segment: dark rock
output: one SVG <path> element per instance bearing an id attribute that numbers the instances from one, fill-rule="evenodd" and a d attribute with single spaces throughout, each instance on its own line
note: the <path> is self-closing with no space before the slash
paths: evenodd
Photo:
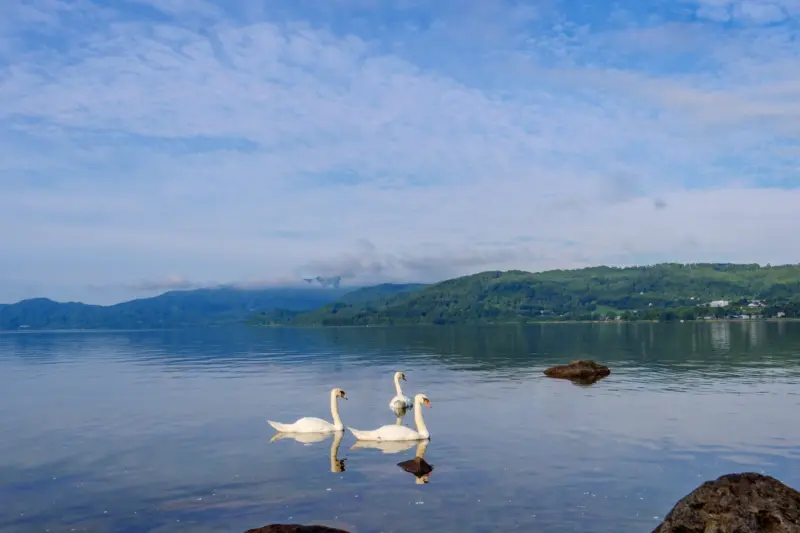
<path id="1" fill-rule="evenodd" d="M 248 530 L 244 533 L 350 533 L 345 530 L 319 525 L 282 524 L 273 524 Z"/>
<path id="2" fill-rule="evenodd" d="M 772 477 L 755 473 L 726 474 L 713 481 L 706 482 L 680 500 L 667 515 L 664 520 L 652 533 L 800 533 L 800 493 Z"/>
<path id="3" fill-rule="evenodd" d="M 566 365 L 555 366 L 542 371 L 547 377 L 560 378 L 572 380 L 580 384 L 589 385 L 604 377 L 608 376 L 611 372 L 609 368 L 599 364 L 592 360 L 575 360 Z"/>
<path id="4" fill-rule="evenodd" d="M 419 478 L 429 474 L 432 472 L 434 467 L 423 458 L 419 457 L 414 457 L 416 458 L 398 463 L 397 466 Z"/>

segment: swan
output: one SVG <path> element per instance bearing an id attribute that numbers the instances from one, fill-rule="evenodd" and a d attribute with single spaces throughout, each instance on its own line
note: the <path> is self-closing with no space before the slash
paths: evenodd
<path id="1" fill-rule="evenodd" d="M 394 411 L 400 409 L 409 409 L 413 408 L 412 400 L 407 396 L 404 395 L 400 384 L 400 379 L 407 381 L 404 372 L 395 372 L 394 377 L 394 382 L 396 390 L 396 396 L 391 399 L 388 406 Z"/>
<path id="2" fill-rule="evenodd" d="M 267 423 L 279 432 L 288 433 L 321 433 L 339 431 L 344 431 L 344 426 L 339 415 L 337 399 L 340 397 L 346 400 L 345 391 L 339 388 L 332 388 L 330 395 L 330 402 L 333 424 L 327 421 L 316 417 L 304 417 L 299 419 L 293 423 L 287 424 L 267 420 Z"/>
<path id="3" fill-rule="evenodd" d="M 416 394 L 414 402 L 416 430 L 400 425 L 385 425 L 375 430 L 368 431 L 358 430 L 348 427 L 351 432 L 358 440 L 371 441 L 410 441 L 425 440 L 430 438 L 430 434 L 424 422 L 421 407 L 423 403 L 430 408 L 431 406 L 429 399 L 423 394 Z"/>

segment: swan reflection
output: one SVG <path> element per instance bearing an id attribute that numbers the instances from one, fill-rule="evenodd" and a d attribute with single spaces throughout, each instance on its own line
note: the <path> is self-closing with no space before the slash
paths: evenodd
<path id="1" fill-rule="evenodd" d="M 357 441 L 349 450 L 364 449 L 375 449 L 380 450 L 385 454 L 396 454 L 411 449 L 416 445 L 415 458 L 398 463 L 396 464 L 405 471 L 415 475 L 415 484 L 427 484 L 431 473 L 435 467 L 423 459 L 431 440 L 408 440 L 406 441 Z"/>
<path id="2" fill-rule="evenodd" d="M 331 433 L 300 433 L 278 432 L 269 440 L 270 444 L 283 439 L 292 439 L 300 443 L 308 445 L 314 443 L 323 441 L 331 436 Z M 332 473 L 339 473 L 346 471 L 345 464 L 346 459 L 339 459 L 338 454 L 344 434 L 342 430 L 333 433 L 333 439 L 330 450 L 330 469 Z"/>
<path id="3" fill-rule="evenodd" d="M 402 441 L 361 441 L 359 440 L 354 443 L 350 450 L 365 449 L 375 449 L 380 450 L 385 454 L 393 454 L 408 450 L 415 446 L 419 441 L 410 440 Z"/>

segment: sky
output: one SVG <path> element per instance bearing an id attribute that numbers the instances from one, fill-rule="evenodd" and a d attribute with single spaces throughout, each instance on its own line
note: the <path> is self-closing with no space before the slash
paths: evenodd
<path id="1" fill-rule="evenodd" d="M 250 286 L 293 283 L 305 276 L 339 276 L 350 285 L 389 281 L 435 281 L 485 270 L 575 268 L 590 266 L 706 261 L 797 263 L 800 254 L 800 0 L 627 0 L 623 1 L 389 0 L 11 0 L 0 3 L 0 288 L 0 303 L 36 296 L 107 304 L 170 290 L 228 283 Z"/>

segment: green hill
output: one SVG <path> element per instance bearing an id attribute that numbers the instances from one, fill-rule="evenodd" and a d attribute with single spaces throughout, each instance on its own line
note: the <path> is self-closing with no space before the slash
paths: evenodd
<path id="1" fill-rule="evenodd" d="M 743 264 L 661 264 L 652 266 L 618 268 L 614 267 L 596 267 L 574 270 L 556 270 L 538 273 L 518 271 L 492 271 L 453 279 L 411 291 L 397 291 L 372 299 L 340 300 L 313 311 L 286 313 L 264 313 L 251 321 L 257 324 L 311 326 L 422 324 L 466 324 L 516 322 L 620 319 L 627 320 L 656 320 L 691 319 L 707 316 L 720 318 L 745 313 L 749 315 L 774 316 L 783 311 L 788 316 L 800 316 L 800 265 L 766 266 Z M 731 304 L 723 307 L 708 307 L 713 300 L 727 300 Z M 754 303 L 752 308 L 747 304 L 764 300 L 765 305 Z"/>
<path id="2" fill-rule="evenodd" d="M 430 285 L 416 283 L 402 284 L 387 283 L 357 289 L 318 309 L 304 312 L 295 310 L 281 309 L 260 313 L 250 318 L 248 323 L 252 325 L 286 325 L 293 324 L 314 325 L 323 324 L 330 315 L 336 315 L 340 320 L 344 315 L 351 316 L 365 311 L 376 310 L 403 300 L 409 296 L 429 286 Z"/>
<path id="3" fill-rule="evenodd" d="M 430 285 L 417 283 L 399 284 L 385 283 L 379 285 L 364 287 L 354 290 L 346 294 L 336 301 L 347 304 L 357 304 L 382 300 L 401 294 L 407 293 L 410 294 L 423 289 Z"/>
<path id="4" fill-rule="evenodd" d="M 168 328 L 245 322 L 252 314 L 280 308 L 296 311 L 316 309 L 352 291 L 346 288 L 324 288 L 318 287 L 288 288 L 284 287 L 250 290 L 227 287 L 180 291 L 171 291 L 155 297 L 133 300 L 109 306 L 92 305 L 75 302 L 62 303 L 43 298 L 29 299 L 13 304 L 0 305 L 0 330 L 35 329 L 119 329 Z"/>

